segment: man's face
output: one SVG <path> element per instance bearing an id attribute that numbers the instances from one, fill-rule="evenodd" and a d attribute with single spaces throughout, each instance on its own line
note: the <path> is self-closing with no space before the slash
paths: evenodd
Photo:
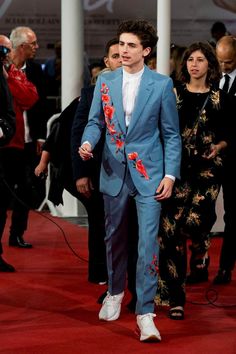
<path id="1" fill-rule="evenodd" d="M 119 50 L 122 63 L 123 66 L 128 68 L 130 72 L 136 72 L 142 69 L 144 62 L 144 58 L 150 53 L 151 49 L 149 47 L 144 49 L 141 43 L 139 38 L 135 34 L 129 33 L 123 33 L 120 35 L 119 42 Z"/>
<path id="2" fill-rule="evenodd" d="M 236 54 L 231 46 L 224 44 L 219 44 L 216 50 L 217 58 L 219 62 L 221 69 L 222 72 L 225 73 L 229 74 L 230 73 L 235 69 L 236 69 Z"/>
<path id="3" fill-rule="evenodd" d="M 121 65 L 121 60 L 119 52 L 119 45 L 117 44 L 113 44 L 115 45 L 110 46 L 108 54 L 108 56 L 104 58 L 104 60 L 106 67 L 112 70 L 112 71 L 120 67 Z"/>
<path id="4" fill-rule="evenodd" d="M 33 59 L 35 57 L 37 49 L 39 48 L 37 41 L 37 38 L 34 32 L 29 31 L 27 34 L 27 41 L 21 44 L 22 47 L 24 51 L 25 60 L 29 59 Z"/>
<path id="5" fill-rule="evenodd" d="M 3 62 L 5 64 L 10 64 L 12 61 L 12 44 L 10 40 L 6 37 L 4 36 L 0 36 L 0 45 L 5 47 L 9 49 L 9 53 L 6 56 L 6 57 Z"/>

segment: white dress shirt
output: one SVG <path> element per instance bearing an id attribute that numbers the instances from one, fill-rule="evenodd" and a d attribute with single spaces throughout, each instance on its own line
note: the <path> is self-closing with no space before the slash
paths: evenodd
<path id="1" fill-rule="evenodd" d="M 128 73 L 123 69 L 123 83 L 122 90 L 123 102 L 123 106 L 125 114 L 125 118 L 126 126 L 127 128 L 129 126 L 133 111 L 140 84 L 142 73 L 143 75 L 144 69 L 144 67 L 142 70 L 136 73 L 132 74 Z"/>
<path id="2" fill-rule="evenodd" d="M 230 78 L 229 83 L 229 88 L 228 92 L 229 91 L 236 76 L 236 69 L 234 69 L 231 73 L 227 73 L 227 74 Z M 222 73 L 223 75 L 220 81 L 219 88 L 222 89 L 224 85 L 225 81 L 225 77 L 224 77 L 226 73 Z"/>

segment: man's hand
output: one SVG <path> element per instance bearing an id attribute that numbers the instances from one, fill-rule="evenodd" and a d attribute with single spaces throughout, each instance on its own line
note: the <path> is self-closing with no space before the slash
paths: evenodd
<path id="1" fill-rule="evenodd" d="M 42 147 L 45 141 L 44 139 L 38 139 L 36 143 L 36 152 L 37 156 L 41 155 L 42 151 Z"/>
<path id="2" fill-rule="evenodd" d="M 83 143 L 81 147 L 79 148 L 78 152 L 80 156 L 82 159 L 83 160 L 88 160 L 94 157 L 93 156 L 93 155 L 91 151 L 92 151 L 91 146 L 89 143 Z"/>
<path id="3" fill-rule="evenodd" d="M 174 182 L 171 178 L 167 177 L 164 177 L 160 183 L 156 191 L 156 195 L 155 198 L 157 201 L 161 201 L 167 199 L 171 196 L 173 187 L 174 186 Z"/>
<path id="4" fill-rule="evenodd" d="M 87 198 L 89 198 L 91 195 L 92 190 L 94 189 L 90 178 L 88 177 L 84 177 L 77 180 L 76 181 L 76 185 L 77 191 L 83 195 Z"/>

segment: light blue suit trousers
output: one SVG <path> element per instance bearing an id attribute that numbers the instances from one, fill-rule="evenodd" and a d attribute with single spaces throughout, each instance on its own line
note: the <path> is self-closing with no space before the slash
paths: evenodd
<path id="1" fill-rule="evenodd" d="M 136 314 L 154 313 L 154 298 L 157 292 L 158 270 L 158 256 L 159 250 L 157 238 L 161 208 L 161 204 L 155 200 L 153 196 L 146 197 L 139 194 L 136 189 L 131 179 L 129 171 L 127 169 L 126 177 L 120 193 L 115 197 L 104 194 L 106 232 L 106 236 L 105 240 L 107 253 L 108 281 L 108 289 L 111 295 L 116 295 L 124 291 L 126 284 L 126 276 L 128 252 L 128 211 L 130 198 L 134 198 L 136 203 L 138 218 L 139 230 L 138 257 L 136 275 L 136 285 L 137 297 Z"/>

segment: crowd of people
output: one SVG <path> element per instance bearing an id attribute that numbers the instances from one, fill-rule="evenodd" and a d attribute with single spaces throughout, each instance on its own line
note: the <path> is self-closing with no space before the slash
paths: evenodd
<path id="1" fill-rule="evenodd" d="M 211 30 L 216 42 L 196 42 L 187 47 L 172 45 L 170 49 L 170 76 L 162 75 L 155 70 L 159 60 L 155 51 L 158 38 L 155 28 L 145 20 L 127 20 L 118 25 L 117 37 L 110 40 L 106 46 L 103 61 L 91 66 L 91 85 L 82 89 L 80 93 L 61 114 L 46 139 L 47 107 L 46 99 L 48 87 L 53 93 L 60 94 L 61 76 L 59 70 L 61 62 L 60 42 L 56 48 L 56 57 L 47 63 L 48 85 L 40 65 L 33 61 L 38 47 L 36 33 L 30 27 L 18 27 L 13 29 L 9 38 L 0 34 L 0 46 L 6 50 L 1 56 L 0 85 L 1 114 L 0 119 L 0 238 L 5 228 L 8 208 L 12 207 L 9 246 L 28 249 L 33 246 L 24 240 L 30 208 L 35 208 L 36 188 L 41 196 L 44 192 L 44 177 L 52 169 L 49 194 L 48 198 L 56 205 L 63 203 L 62 193 L 65 188 L 85 206 L 88 216 L 88 281 L 99 284 L 107 283 L 109 289 L 97 299 L 101 306 L 98 319 L 105 321 L 116 321 L 120 316 L 126 285 L 131 293 L 131 300 L 127 307 L 136 315 L 137 333 L 141 341 L 161 341 L 161 335 L 155 324 L 155 300 L 157 296 L 169 306 L 169 318 L 173 320 L 183 320 L 186 300 L 186 285 L 207 281 L 210 262 L 210 232 L 216 220 L 215 205 L 221 186 L 223 191 L 225 228 L 219 263 L 219 269 L 213 281 L 214 285 L 231 283 L 235 260 L 234 211 L 235 192 L 232 166 L 236 146 L 234 137 L 235 125 L 233 114 L 235 108 L 236 86 L 236 39 L 223 28 L 223 34 L 216 38 L 216 26 Z M 1 257 L 4 250 L 0 246 L 0 272 L 14 272 L 15 268 Z M 190 273 L 187 275 L 187 244 L 190 240 Z"/>

